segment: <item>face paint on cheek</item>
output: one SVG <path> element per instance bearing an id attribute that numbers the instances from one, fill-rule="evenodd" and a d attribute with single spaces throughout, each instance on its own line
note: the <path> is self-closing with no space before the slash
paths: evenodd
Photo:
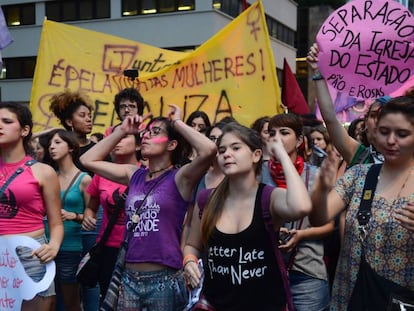
<path id="1" fill-rule="evenodd" d="M 168 137 L 164 136 L 162 137 L 154 137 L 150 139 L 153 142 L 157 144 L 160 144 L 168 141 Z"/>

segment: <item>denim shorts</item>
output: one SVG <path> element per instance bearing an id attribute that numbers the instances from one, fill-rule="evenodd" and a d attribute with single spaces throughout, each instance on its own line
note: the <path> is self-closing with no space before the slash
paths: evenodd
<path id="1" fill-rule="evenodd" d="M 16 252 L 28 276 L 32 278 L 35 282 L 39 282 L 42 279 L 46 272 L 46 268 L 44 264 L 40 260 L 37 256 L 32 256 L 33 249 L 26 247 L 16 247 Z M 38 296 L 44 297 L 55 296 L 55 285 L 53 281 L 47 290 L 37 293 Z M 47 243 L 46 238 L 44 235 L 34 239 L 41 244 Z"/>
<path id="2" fill-rule="evenodd" d="M 76 276 L 76 272 L 79 264 L 82 257 L 82 253 L 75 251 L 59 251 L 55 259 L 57 272 L 56 273 L 56 278 L 59 282 L 66 283 L 76 283 L 77 281 Z"/>
<path id="3" fill-rule="evenodd" d="M 149 311 L 155 310 L 172 311 L 180 311 L 184 309 L 188 302 L 188 296 L 185 282 L 183 274 L 181 270 L 165 269 L 153 272 L 139 272 L 126 268 L 125 269 L 122 276 L 122 284 L 120 288 L 120 295 L 118 305 L 118 311 L 146 310 Z"/>
<path id="4" fill-rule="evenodd" d="M 328 309 L 330 297 L 329 292 L 329 284 L 327 280 L 318 279 L 300 272 L 296 271 L 290 271 L 289 274 L 290 287 L 292 295 L 294 307 L 296 311 L 319 311 Z"/>

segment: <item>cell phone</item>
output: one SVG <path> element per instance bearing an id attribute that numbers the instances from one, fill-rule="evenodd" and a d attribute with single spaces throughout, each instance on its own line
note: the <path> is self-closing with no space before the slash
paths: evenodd
<path id="1" fill-rule="evenodd" d="M 321 158 L 325 158 L 328 154 L 322 149 L 319 147 L 315 145 L 313 146 L 314 152 L 317 156 L 317 157 Z"/>
<path id="2" fill-rule="evenodd" d="M 286 244 L 291 238 L 292 236 L 289 232 L 281 231 L 279 233 L 279 239 L 282 244 Z"/>

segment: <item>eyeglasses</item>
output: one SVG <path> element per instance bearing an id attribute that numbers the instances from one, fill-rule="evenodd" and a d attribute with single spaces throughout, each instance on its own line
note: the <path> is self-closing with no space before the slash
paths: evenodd
<path id="1" fill-rule="evenodd" d="M 139 134 L 142 139 L 148 132 L 149 134 L 149 136 L 152 137 L 158 136 L 164 129 L 160 127 L 155 126 L 149 129 L 146 129 Z"/>
<path id="2" fill-rule="evenodd" d="M 129 110 L 138 109 L 136 105 L 132 104 L 120 104 L 119 107 L 120 110 L 124 110 L 128 108 Z"/>

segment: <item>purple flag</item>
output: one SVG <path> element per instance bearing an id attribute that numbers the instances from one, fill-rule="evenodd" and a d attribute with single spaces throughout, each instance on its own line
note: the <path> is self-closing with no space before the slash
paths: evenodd
<path id="1" fill-rule="evenodd" d="M 6 47 L 10 44 L 11 44 L 13 40 L 7 26 L 2 9 L 0 8 L 0 50 L 5 48 Z"/>

